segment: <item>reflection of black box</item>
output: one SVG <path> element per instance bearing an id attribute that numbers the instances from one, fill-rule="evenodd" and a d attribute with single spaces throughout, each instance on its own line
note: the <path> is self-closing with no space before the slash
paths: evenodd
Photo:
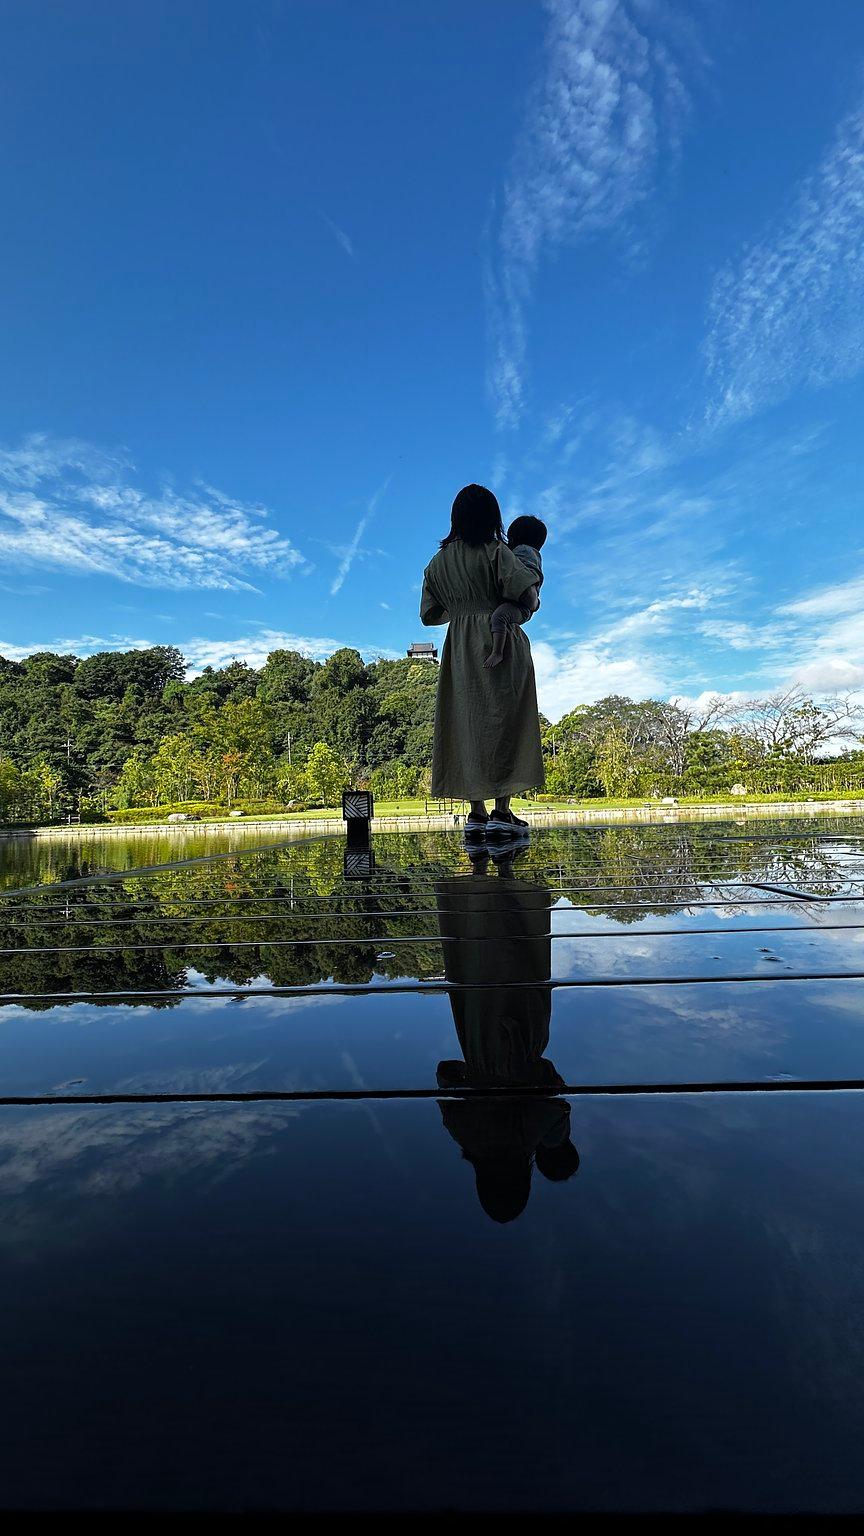
<path id="1" fill-rule="evenodd" d="M 351 880 L 370 878 L 375 872 L 375 856 L 371 848 L 359 848 L 353 849 L 349 847 L 344 853 L 343 866 L 344 878 Z"/>
<path id="2" fill-rule="evenodd" d="M 342 804 L 343 819 L 347 822 L 354 820 L 370 821 L 373 815 L 373 796 L 371 792 L 359 790 L 343 791 Z"/>

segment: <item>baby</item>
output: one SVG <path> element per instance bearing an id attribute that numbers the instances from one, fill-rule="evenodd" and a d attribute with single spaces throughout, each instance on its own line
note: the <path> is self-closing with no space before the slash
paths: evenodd
<path id="1" fill-rule="evenodd" d="M 507 543 L 513 554 L 536 578 L 535 584 L 525 590 L 518 602 L 504 601 L 491 614 L 493 648 L 484 665 L 492 669 L 503 661 L 507 637 L 514 625 L 526 623 L 539 606 L 538 591 L 544 580 L 540 551 L 547 537 L 547 528 L 538 518 L 528 515 L 518 517 L 511 523 L 507 536 Z"/>

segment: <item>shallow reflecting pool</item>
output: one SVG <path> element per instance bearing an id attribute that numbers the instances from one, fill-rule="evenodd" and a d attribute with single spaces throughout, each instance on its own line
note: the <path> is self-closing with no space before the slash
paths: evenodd
<path id="1" fill-rule="evenodd" d="M 0 1458 L 4 1502 L 13 1507 L 277 1508 L 860 1509 L 864 1495 L 859 1443 L 864 1426 L 862 1154 L 864 1100 L 854 1093 L 559 1100 L 554 1115 L 508 1101 L 6 1108 L 0 1117 L 0 1176 L 7 1376 Z"/>
<path id="2" fill-rule="evenodd" d="M 10 1366 L 0 1453 L 4 1503 L 14 1508 L 278 1509 L 859 1510 L 864 1499 L 859 1443 L 864 1424 L 864 1095 L 864 826 L 661 827 L 539 832 L 516 856 L 469 852 L 455 834 L 376 838 L 370 878 L 349 879 L 339 840 L 246 851 L 112 877 L 77 874 L 0 899 L 0 1289 Z"/>

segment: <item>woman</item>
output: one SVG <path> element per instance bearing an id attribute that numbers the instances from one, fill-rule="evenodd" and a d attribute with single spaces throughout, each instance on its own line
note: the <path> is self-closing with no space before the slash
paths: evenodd
<path id="1" fill-rule="evenodd" d="M 513 794 L 545 783 L 534 676 L 529 643 L 521 627 L 514 627 L 503 663 L 492 671 L 483 666 L 491 648 L 490 614 L 502 600 L 517 601 L 535 582 L 534 574 L 519 562 L 504 543 L 500 507 L 494 494 L 480 485 L 469 485 L 459 492 L 452 505 L 451 530 L 424 573 L 420 618 L 425 625 L 450 624 L 442 652 L 437 695 L 432 770 L 432 794 L 470 800 L 466 830 L 508 836 L 528 825 L 514 816 L 509 805 Z M 495 807 L 490 818 L 484 801 L 494 797 Z"/>

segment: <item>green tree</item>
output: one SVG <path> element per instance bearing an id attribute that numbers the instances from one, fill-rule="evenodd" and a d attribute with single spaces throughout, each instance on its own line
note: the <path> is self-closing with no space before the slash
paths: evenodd
<path id="1" fill-rule="evenodd" d="M 319 741 L 314 744 L 305 768 L 305 780 L 310 801 L 325 807 L 339 804 L 342 791 L 348 786 L 349 777 L 346 765 L 340 761 L 327 744 Z"/>
<path id="2" fill-rule="evenodd" d="M 151 760 L 147 756 L 143 749 L 139 747 L 124 762 L 117 782 L 114 797 L 116 805 L 121 809 L 156 804 L 158 793 L 156 778 Z"/>
<path id="3" fill-rule="evenodd" d="M 0 820 L 9 821 L 21 808 L 23 790 L 20 771 L 10 758 L 3 756 L 0 759 Z"/>

